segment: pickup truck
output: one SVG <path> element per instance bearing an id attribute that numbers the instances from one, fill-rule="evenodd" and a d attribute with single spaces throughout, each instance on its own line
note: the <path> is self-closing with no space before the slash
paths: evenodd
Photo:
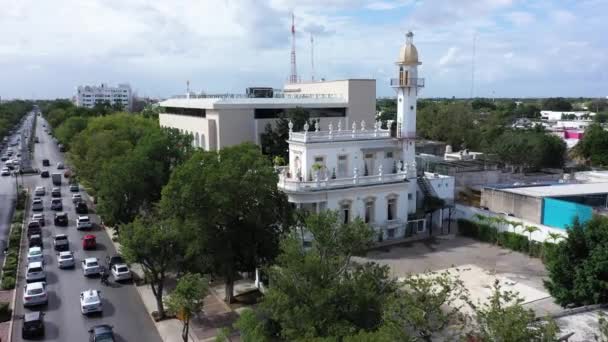
<path id="1" fill-rule="evenodd" d="M 61 173 L 53 173 L 51 176 L 53 184 L 54 185 L 61 185 L 61 181 L 62 177 Z"/>

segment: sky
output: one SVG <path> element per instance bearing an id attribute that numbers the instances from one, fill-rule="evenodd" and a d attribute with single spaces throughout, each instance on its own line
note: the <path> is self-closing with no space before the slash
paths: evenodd
<path id="1" fill-rule="evenodd" d="M 608 1 L 604 0 L 83 0 L 0 0 L 0 94 L 1 98 L 64 98 L 72 96 L 78 84 L 129 83 L 140 96 L 165 97 L 185 93 L 188 79 L 193 91 L 211 93 L 243 92 L 248 86 L 270 86 L 280 89 L 290 74 L 291 12 L 296 14 L 297 74 L 304 82 L 312 78 L 310 35 L 314 37 L 315 79 L 373 78 L 377 80 L 377 96 L 395 96 L 387 82 L 396 74 L 395 62 L 408 30 L 412 30 L 422 64 L 418 74 L 427 80 L 422 97 L 534 97 L 567 96 L 608 97 Z"/>

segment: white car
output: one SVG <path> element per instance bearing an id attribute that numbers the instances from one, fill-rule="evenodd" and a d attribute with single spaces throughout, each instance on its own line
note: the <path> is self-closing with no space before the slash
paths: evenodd
<path id="1" fill-rule="evenodd" d="M 64 169 L 64 164 L 60 162 L 58 162 L 57 165 L 57 169 L 60 169 L 58 170 Z"/>
<path id="2" fill-rule="evenodd" d="M 73 203 L 77 203 L 83 200 L 82 199 L 82 198 L 80 194 L 73 194 L 72 197 L 72 201 Z"/>
<path id="3" fill-rule="evenodd" d="M 116 281 L 130 280 L 132 277 L 131 272 L 129 268 L 126 264 L 114 264 L 111 269 L 111 272 L 114 279 Z"/>
<path id="4" fill-rule="evenodd" d="M 41 211 L 45 208 L 43 208 L 43 203 L 42 199 L 38 198 L 34 198 L 32 202 L 32 210 L 35 211 Z"/>
<path id="5" fill-rule="evenodd" d="M 46 288 L 46 282 L 34 282 L 25 285 L 23 296 L 23 306 L 46 305 L 48 302 L 48 296 Z"/>
<path id="6" fill-rule="evenodd" d="M 44 186 L 40 186 L 36 187 L 34 192 L 36 196 L 44 196 L 46 194 L 46 190 Z"/>
<path id="7" fill-rule="evenodd" d="M 65 268 L 70 268 L 75 266 L 75 262 L 73 254 L 71 251 L 64 251 L 59 253 L 57 257 L 58 267 L 62 269 Z"/>
<path id="8" fill-rule="evenodd" d="M 77 219 L 77 229 L 87 229 L 92 228 L 92 223 L 89 217 L 90 216 L 79 216 Z"/>
<path id="9" fill-rule="evenodd" d="M 26 272 L 26 282 L 31 282 L 45 280 L 46 278 L 46 273 L 43 266 L 42 262 L 33 262 L 28 264 Z"/>
<path id="10" fill-rule="evenodd" d="M 10 171 L 7 167 L 3 167 L 5 168 L 2 168 L 1 173 L 2 176 L 10 176 Z"/>
<path id="11" fill-rule="evenodd" d="M 87 258 L 81 262 L 84 276 L 96 275 L 100 273 L 101 269 L 100 268 L 99 260 L 97 258 L 91 257 L 93 258 Z"/>
<path id="12" fill-rule="evenodd" d="M 103 306 L 100 291 L 91 289 L 81 292 L 80 297 L 81 314 L 87 314 L 97 312 L 103 312 Z"/>
<path id="13" fill-rule="evenodd" d="M 43 259 L 44 259 L 41 247 L 36 246 L 34 247 L 29 248 L 27 256 L 28 263 L 39 262 L 43 263 Z"/>
<path id="14" fill-rule="evenodd" d="M 44 213 L 36 213 L 32 215 L 32 221 L 37 221 L 39 222 L 41 226 L 45 226 L 45 217 Z"/>

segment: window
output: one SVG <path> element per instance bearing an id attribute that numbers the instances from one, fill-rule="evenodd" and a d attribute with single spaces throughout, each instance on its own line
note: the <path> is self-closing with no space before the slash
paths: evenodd
<path id="1" fill-rule="evenodd" d="M 202 117 L 206 117 L 206 111 L 205 109 L 193 108 L 171 107 L 163 107 L 165 108 L 161 108 L 162 112 L 169 114 L 185 115 L 190 116 Z"/>
<path id="2" fill-rule="evenodd" d="M 387 232 L 388 239 L 393 239 L 395 236 L 395 230 L 393 227 L 392 229 L 388 229 Z"/>
<path id="3" fill-rule="evenodd" d="M 374 154 L 372 153 L 366 153 L 364 156 L 364 176 L 374 175 Z"/>
<path id="4" fill-rule="evenodd" d="M 323 164 L 324 162 L 324 158 L 322 157 L 315 157 L 314 160 L 315 163 L 319 163 Z"/>
<path id="5" fill-rule="evenodd" d="M 385 158 L 390 159 L 388 158 L 393 158 L 393 153 L 392 151 L 390 152 L 386 152 L 385 154 Z"/>
<path id="6" fill-rule="evenodd" d="M 339 156 L 338 157 L 338 164 L 337 177 L 342 178 L 347 177 L 348 171 L 348 157 L 345 155 L 341 155 Z"/>
<path id="7" fill-rule="evenodd" d="M 350 222 L 350 204 L 342 204 L 341 206 L 341 210 L 342 220 L 344 224 L 346 224 Z"/>
<path id="8" fill-rule="evenodd" d="M 372 200 L 368 200 L 365 204 L 365 213 L 364 222 L 366 223 L 370 223 L 374 221 L 374 201 Z"/>
<path id="9" fill-rule="evenodd" d="M 388 199 L 387 206 L 387 220 L 391 221 L 396 219 L 396 199 L 394 198 L 390 198 L 392 199 Z"/>
<path id="10" fill-rule="evenodd" d="M 413 197 L 412 193 L 408 193 L 408 200 L 412 200 L 413 198 Z"/>

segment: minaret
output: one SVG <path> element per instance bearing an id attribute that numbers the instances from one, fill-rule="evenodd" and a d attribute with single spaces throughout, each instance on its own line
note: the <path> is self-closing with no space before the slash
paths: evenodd
<path id="1" fill-rule="evenodd" d="M 397 119 L 396 136 L 401 142 L 402 146 L 401 159 L 403 163 L 411 166 L 415 160 L 416 119 L 416 112 L 418 89 L 424 87 L 424 78 L 418 78 L 418 67 L 421 63 L 418 59 L 418 53 L 416 48 L 413 43 L 413 33 L 409 31 L 406 35 L 406 44 L 401 48 L 398 61 L 396 63 L 398 67 L 398 78 L 391 80 L 391 86 L 397 90 Z"/>

